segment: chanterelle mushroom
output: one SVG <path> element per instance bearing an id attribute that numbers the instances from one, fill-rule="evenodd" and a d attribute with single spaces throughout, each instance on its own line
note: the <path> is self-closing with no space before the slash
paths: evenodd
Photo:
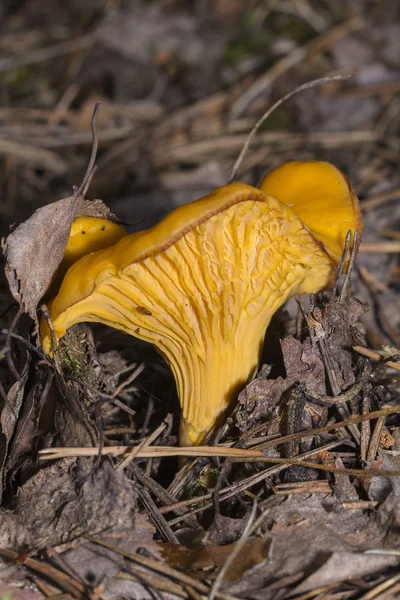
<path id="1" fill-rule="evenodd" d="M 344 240 L 348 229 L 361 231 L 361 219 L 357 199 L 346 179 L 335 167 L 326 163 L 287 163 L 266 176 L 259 189 L 240 183 L 235 183 L 219 188 L 204 198 L 176 209 L 157 225 L 149 230 L 123 237 L 113 246 L 84 256 L 70 268 L 50 309 L 57 341 L 73 325 L 80 322 L 101 322 L 153 343 L 168 361 L 174 374 L 182 409 L 180 441 L 183 445 L 200 444 L 224 413 L 240 389 L 255 372 L 266 329 L 275 311 L 293 294 L 317 292 L 331 283 L 344 246 Z M 42 324 L 42 339 L 45 352 L 51 352 L 51 336 Z"/>

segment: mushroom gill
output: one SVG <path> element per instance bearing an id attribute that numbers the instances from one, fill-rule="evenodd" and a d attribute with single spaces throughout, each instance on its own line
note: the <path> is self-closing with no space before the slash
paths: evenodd
<path id="1" fill-rule="evenodd" d="M 256 371 L 266 329 L 274 313 L 287 299 L 296 294 L 317 292 L 331 283 L 339 257 L 336 248 L 343 248 L 347 229 L 361 229 L 356 198 L 347 183 L 346 203 L 353 202 L 353 221 L 346 220 L 342 231 L 333 211 L 330 216 L 334 252 L 329 252 L 329 228 L 324 226 L 322 243 L 318 237 L 316 212 L 326 193 L 333 195 L 332 206 L 338 210 L 336 188 L 325 190 L 324 178 L 320 177 L 317 188 L 304 191 L 308 202 L 314 202 L 314 210 L 309 210 L 311 223 L 302 220 L 296 211 L 301 193 L 292 180 L 294 190 L 298 191 L 293 207 L 286 196 L 281 202 L 276 188 L 276 198 L 248 185 L 236 183 L 219 188 L 201 200 L 177 208 L 156 226 L 146 231 L 124 236 L 115 245 L 87 255 L 73 264 L 66 274 L 57 296 L 49 305 L 57 341 L 73 325 L 80 322 L 101 322 L 154 344 L 170 365 L 175 378 L 182 410 L 180 441 L 182 445 L 200 444 L 223 415 L 239 391 Z M 41 325 L 42 344 L 47 353 L 54 351 L 46 324 Z M 318 169 L 327 163 L 307 163 Z"/>

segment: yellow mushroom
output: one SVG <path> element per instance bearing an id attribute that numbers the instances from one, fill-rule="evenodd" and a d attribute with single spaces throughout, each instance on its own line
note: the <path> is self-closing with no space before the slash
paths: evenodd
<path id="1" fill-rule="evenodd" d="M 61 267 L 66 272 L 70 266 L 87 254 L 98 251 L 113 245 L 128 234 L 123 227 L 109 220 L 95 217 L 86 216 L 77 218 L 72 224 L 68 242 Z"/>
<path id="2" fill-rule="evenodd" d="M 101 322 L 154 344 L 168 362 L 174 374 L 182 410 L 180 441 L 182 445 L 200 444 L 225 413 L 239 391 L 256 371 L 266 329 L 275 311 L 294 294 L 318 292 L 332 283 L 344 246 L 345 237 L 349 229 L 362 231 L 357 199 L 348 182 L 336 168 L 326 163 L 287 163 L 266 176 L 259 189 L 238 182 L 224 186 L 198 201 L 179 207 L 151 229 L 122 237 L 116 244 L 85 256 L 71 266 L 50 309 L 57 341 L 73 325 L 80 322 Z M 41 333 L 45 352 L 52 353 L 51 337 L 43 323 Z"/>

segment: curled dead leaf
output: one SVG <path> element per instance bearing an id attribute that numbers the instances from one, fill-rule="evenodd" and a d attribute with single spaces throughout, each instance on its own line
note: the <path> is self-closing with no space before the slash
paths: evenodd
<path id="1" fill-rule="evenodd" d="M 36 311 L 39 303 L 50 287 L 53 277 L 62 261 L 69 237 L 72 223 L 79 215 L 106 218 L 110 217 L 110 211 L 101 200 L 87 201 L 81 196 L 71 196 L 40 208 L 28 219 L 17 227 L 7 238 L 2 240 L 2 248 L 6 261 L 5 271 L 12 295 L 26 313 L 37 323 Z"/>

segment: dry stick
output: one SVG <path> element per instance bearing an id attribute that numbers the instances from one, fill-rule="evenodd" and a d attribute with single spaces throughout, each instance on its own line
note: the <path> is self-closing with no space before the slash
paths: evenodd
<path id="1" fill-rule="evenodd" d="M 132 483 L 132 487 L 137 493 L 148 513 L 151 521 L 152 521 L 159 532 L 164 539 L 164 541 L 173 544 L 179 544 L 179 540 L 175 535 L 164 517 L 160 512 L 159 508 L 156 505 L 147 489 L 143 486 L 137 483 Z"/>
<path id="2" fill-rule="evenodd" d="M 145 363 L 141 363 L 137 366 L 133 367 L 134 368 L 133 372 L 129 375 L 127 379 L 120 384 L 116 389 L 113 394 L 114 397 L 116 397 L 129 385 L 136 379 L 145 368 Z"/>
<path id="3" fill-rule="evenodd" d="M 77 198 L 82 195 L 85 196 L 93 174 L 98 148 L 98 138 L 96 122 L 98 112 L 102 104 L 96 101 L 92 115 L 91 123 L 92 135 L 92 146 L 91 153 L 89 161 L 84 178 L 79 188 L 75 192 L 73 196 Z"/>
<path id="4" fill-rule="evenodd" d="M 358 241 L 359 233 L 356 229 L 353 236 L 353 243 L 348 267 L 346 276 L 343 285 L 340 295 L 340 302 L 345 302 L 350 287 L 351 277 L 352 272 L 354 267 L 356 257 L 358 250 Z"/>
<path id="5" fill-rule="evenodd" d="M 215 597 L 221 585 L 225 575 L 242 549 L 246 544 L 249 537 L 251 535 L 253 523 L 257 512 L 257 503 L 255 500 L 250 515 L 242 535 L 241 537 L 235 545 L 218 574 L 211 588 L 208 598 L 208 600 L 214 600 Z"/>
<path id="6" fill-rule="evenodd" d="M 366 461 L 367 455 L 367 450 L 369 446 L 371 432 L 370 421 L 364 421 L 361 425 L 360 448 L 361 461 Z M 369 394 L 365 392 L 362 399 L 362 414 L 368 414 L 371 408 Z"/>
<path id="7" fill-rule="evenodd" d="M 235 178 L 242 162 L 248 150 L 250 144 L 255 134 L 267 118 L 282 104 L 293 96 L 302 91 L 326 84 L 328 82 L 346 79 L 351 75 L 342 73 L 321 78 L 306 82 L 290 92 L 273 104 L 262 116 L 256 123 L 248 136 L 238 157 L 233 167 L 229 181 L 232 182 Z"/>
<path id="8" fill-rule="evenodd" d="M 382 430 L 385 423 L 386 417 L 382 416 L 377 420 L 372 437 L 371 437 L 367 455 L 367 461 L 371 461 L 375 460 L 379 447 L 379 443 L 381 438 Z"/>
<path id="9" fill-rule="evenodd" d="M 346 259 L 349 249 L 352 236 L 352 232 L 353 231 L 349 230 L 346 235 L 344 250 L 343 250 L 339 265 L 338 266 L 336 278 L 334 286 L 332 289 L 330 297 L 330 302 L 332 302 L 336 297 L 338 289 L 339 280 L 343 272 Z M 354 243 L 353 246 L 354 248 Z"/>
<path id="10" fill-rule="evenodd" d="M 166 424 L 162 423 L 159 427 L 146 438 L 137 446 L 132 449 L 128 456 L 123 459 L 115 468 L 118 470 L 122 470 L 143 451 L 165 430 Z"/>
<path id="11" fill-rule="evenodd" d="M 263 458 L 264 454 L 259 450 L 245 450 L 236 448 L 209 446 L 185 447 L 157 446 L 149 446 L 151 447 L 142 448 L 137 455 L 138 458 L 158 458 L 170 456 L 205 457 L 213 457 L 217 456 L 224 457 L 233 458 L 237 457 L 245 459 L 258 458 Z M 98 449 L 95 447 L 62 447 L 58 448 L 48 448 L 39 451 L 40 460 L 52 460 L 69 456 L 92 456 L 96 454 Z M 120 456 L 129 453 L 133 450 L 137 450 L 140 446 L 112 446 L 104 448 L 103 455 Z"/>
<path id="12" fill-rule="evenodd" d="M 306 388 L 304 391 L 304 395 L 310 400 L 317 404 L 333 406 L 353 400 L 363 389 L 368 382 L 371 374 L 371 369 L 368 361 L 359 381 L 354 384 L 344 392 L 334 397 L 324 395 L 320 395 L 313 392 L 309 392 Z"/>
<path id="13" fill-rule="evenodd" d="M 184 595 L 182 593 L 182 586 L 166 579 L 160 576 L 150 572 L 142 567 L 132 566 L 125 562 L 123 569 L 114 576 L 117 579 L 122 579 L 130 581 L 138 581 L 138 572 L 140 572 L 140 578 L 155 589 L 186 598 L 188 598 L 188 594 Z"/>
<path id="14" fill-rule="evenodd" d="M 164 506 L 159 509 L 162 515 L 164 507 L 170 505 L 175 505 L 177 501 L 176 497 L 168 492 L 166 489 L 140 469 L 139 466 L 133 463 L 129 468 L 129 473 L 154 495 L 158 500 L 162 502 Z M 183 515 L 189 527 L 194 528 L 197 526 L 197 522 L 189 515 L 184 515 L 184 510 L 178 508 L 172 511 L 179 515 Z"/>
<path id="15" fill-rule="evenodd" d="M 379 229 L 378 228 L 377 233 L 385 237 L 394 238 L 392 239 L 400 240 L 400 231 L 396 231 L 389 229 Z"/>
<path id="16" fill-rule="evenodd" d="M 353 350 L 371 359 L 371 360 L 384 361 L 384 357 L 378 352 L 362 346 L 357 345 L 353 346 Z M 389 361 L 385 361 L 385 365 L 396 370 L 400 371 L 400 362 L 396 362 L 388 360 Z"/>
<path id="17" fill-rule="evenodd" d="M 363 144 L 374 143 L 379 139 L 377 134 L 370 130 L 352 130 L 354 131 L 327 132 L 293 133 L 281 131 L 274 132 L 270 131 L 260 133 L 254 142 L 259 146 L 277 146 L 292 150 L 300 146 L 315 144 L 327 148 L 336 148 L 351 144 Z M 247 138 L 247 135 L 240 134 L 203 139 L 189 143 L 171 143 L 160 145 L 155 149 L 153 158 L 158 167 L 164 167 L 180 161 L 189 159 L 194 162 L 200 161 L 209 156 L 210 152 L 216 152 L 228 156 L 241 149 Z"/>

